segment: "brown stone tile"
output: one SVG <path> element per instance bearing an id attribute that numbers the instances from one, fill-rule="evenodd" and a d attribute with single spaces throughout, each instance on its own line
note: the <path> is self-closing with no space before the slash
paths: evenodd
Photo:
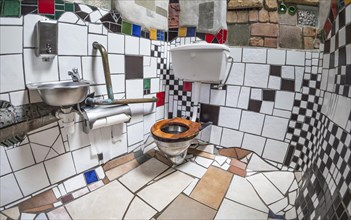
<path id="1" fill-rule="evenodd" d="M 121 165 L 130 161 L 134 159 L 135 159 L 134 153 L 129 153 L 129 154 L 119 157 L 110 161 L 105 164 L 104 164 L 103 168 L 105 172 L 111 169 Z"/>
<path id="2" fill-rule="evenodd" d="M 240 0 L 229 0 L 227 8 L 230 9 L 243 9 L 258 8 L 262 8 L 263 6 L 263 0 L 244 0 L 246 1 Z"/>
<path id="3" fill-rule="evenodd" d="M 219 152 L 220 155 L 233 158 L 238 158 L 238 156 L 236 152 L 235 148 L 222 148 L 224 149 L 220 149 Z"/>
<path id="4" fill-rule="evenodd" d="M 209 159 L 214 159 L 215 157 L 216 156 L 209 153 L 195 149 L 189 148 L 188 150 L 188 154 L 193 154 L 197 156 L 201 156 Z"/>
<path id="5" fill-rule="evenodd" d="M 314 38 L 312 37 L 304 37 L 304 49 L 314 49 Z"/>
<path id="6" fill-rule="evenodd" d="M 247 155 L 251 153 L 252 152 L 244 149 L 236 148 L 235 149 L 237 155 L 237 159 L 241 160 L 242 159 L 247 156 Z"/>
<path id="7" fill-rule="evenodd" d="M 264 46 L 266 47 L 273 48 L 277 48 L 277 38 L 265 38 L 264 41 Z"/>
<path id="8" fill-rule="evenodd" d="M 208 207 L 182 194 L 180 194 L 164 211 L 157 219 L 162 220 L 168 219 L 172 220 L 175 219 L 214 219 L 216 212 L 215 210 Z"/>
<path id="9" fill-rule="evenodd" d="M 169 166 L 171 166 L 174 164 L 169 160 L 160 152 L 156 152 L 155 157 L 155 158 Z"/>
<path id="10" fill-rule="evenodd" d="M 255 46 L 262 47 L 264 43 L 264 41 L 262 37 L 251 37 L 249 41 L 249 45 L 251 46 Z"/>
<path id="11" fill-rule="evenodd" d="M 279 47 L 284 48 L 303 49 L 303 46 L 302 29 L 299 27 L 287 25 L 280 25 L 279 45 Z"/>
<path id="12" fill-rule="evenodd" d="M 241 169 L 238 167 L 234 166 L 230 166 L 228 170 L 230 172 L 234 174 L 242 177 L 246 177 L 246 170 Z"/>
<path id="13" fill-rule="evenodd" d="M 46 211 L 50 210 L 54 208 L 54 206 L 50 204 L 51 205 L 46 205 L 39 207 L 34 208 L 25 210 L 26 213 L 35 213 L 48 212 Z"/>
<path id="14" fill-rule="evenodd" d="M 247 164 L 244 163 L 237 159 L 233 158 L 231 161 L 231 165 L 239 168 L 245 170 L 247 165 Z"/>
<path id="15" fill-rule="evenodd" d="M 265 0 L 265 4 L 264 5 L 265 9 L 269 11 L 273 11 L 277 10 L 278 4 L 277 5 L 277 0 Z"/>
<path id="16" fill-rule="evenodd" d="M 278 35 L 279 29 L 277 24 L 263 23 L 254 23 L 252 24 L 251 25 L 251 35 L 254 36 L 275 37 L 279 36 Z"/>
<path id="17" fill-rule="evenodd" d="M 275 11 L 271 12 L 269 12 L 269 18 L 270 16 L 269 20 L 270 18 L 270 23 L 278 23 L 278 13 Z"/>
<path id="18" fill-rule="evenodd" d="M 110 181 L 106 175 L 103 180 L 102 178 L 102 181 L 105 185 L 109 183 Z"/>
<path id="19" fill-rule="evenodd" d="M 267 10 L 263 9 L 261 9 L 258 14 L 259 18 L 259 22 L 269 22 L 269 12 Z"/>
<path id="20" fill-rule="evenodd" d="M 316 30 L 318 30 L 312 27 L 303 27 L 303 36 L 308 37 L 315 37 L 316 35 Z"/>
<path id="21" fill-rule="evenodd" d="M 27 210 L 38 210 L 38 212 L 46 210 L 47 207 L 45 206 L 51 205 L 56 202 L 58 201 L 55 196 L 52 190 L 50 189 L 31 198 L 25 201 L 24 201 L 18 205 L 20 212 L 30 212 Z"/>
<path id="22" fill-rule="evenodd" d="M 250 10 L 249 13 L 249 22 L 257 22 L 258 20 L 258 10 Z"/>
<path id="23" fill-rule="evenodd" d="M 135 159 L 133 160 L 132 160 L 119 166 L 109 170 L 105 172 L 107 177 L 111 181 L 119 177 L 133 169 L 139 166 L 139 164 L 137 160 Z"/>
<path id="24" fill-rule="evenodd" d="M 72 194 L 68 194 L 68 195 L 63 196 L 61 199 L 64 205 L 65 204 L 66 204 L 74 200 L 74 198 Z"/>
<path id="25" fill-rule="evenodd" d="M 207 171 L 197 185 L 191 194 L 190 197 L 214 209 L 218 209 L 223 199 L 231 181 L 233 174 L 216 167 L 210 166 Z"/>

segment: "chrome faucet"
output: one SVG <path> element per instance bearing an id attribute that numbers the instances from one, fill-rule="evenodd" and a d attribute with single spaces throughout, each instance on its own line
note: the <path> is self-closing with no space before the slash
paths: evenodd
<path id="1" fill-rule="evenodd" d="M 68 75 L 70 75 L 73 81 L 73 82 L 77 82 L 81 81 L 80 74 L 79 76 L 78 68 L 73 68 L 72 71 L 68 71 Z"/>

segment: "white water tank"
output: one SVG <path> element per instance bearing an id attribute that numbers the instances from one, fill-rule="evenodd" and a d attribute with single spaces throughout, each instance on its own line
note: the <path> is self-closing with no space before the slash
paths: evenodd
<path id="1" fill-rule="evenodd" d="M 175 77 L 186 81 L 197 82 L 212 82 L 219 83 L 223 82 L 226 78 L 228 73 L 226 70 L 228 56 L 229 58 L 230 51 L 228 46 L 219 44 L 201 43 L 196 43 L 194 44 L 190 44 L 177 47 L 170 50 L 171 54 L 173 68 Z"/>

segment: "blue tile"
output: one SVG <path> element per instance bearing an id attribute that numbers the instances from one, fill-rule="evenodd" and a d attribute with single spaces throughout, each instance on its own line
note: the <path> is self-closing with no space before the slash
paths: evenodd
<path id="1" fill-rule="evenodd" d="M 269 212 L 268 217 L 274 219 L 278 220 L 279 219 L 280 219 L 284 220 L 285 219 L 284 216 L 280 215 L 278 215 L 274 214 L 270 209 Z"/>
<path id="2" fill-rule="evenodd" d="M 188 27 L 187 30 L 187 37 L 195 37 L 196 35 L 196 28 L 194 27 Z"/>
<path id="3" fill-rule="evenodd" d="M 157 30 L 157 40 L 165 41 L 164 40 L 164 32 L 160 30 Z"/>
<path id="4" fill-rule="evenodd" d="M 90 184 L 95 182 L 98 181 L 98 178 L 96 173 L 95 170 L 90 170 L 92 171 L 88 171 L 84 173 L 84 174 L 87 184 Z"/>
<path id="5" fill-rule="evenodd" d="M 141 35 L 141 26 L 134 24 L 133 23 L 132 31 L 132 35 L 135 36 L 140 37 Z"/>

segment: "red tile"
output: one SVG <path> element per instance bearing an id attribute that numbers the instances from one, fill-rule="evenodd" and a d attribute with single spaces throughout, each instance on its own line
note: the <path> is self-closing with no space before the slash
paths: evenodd
<path id="1" fill-rule="evenodd" d="M 156 103 L 156 107 L 163 106 L 165 103 L 165 92 L 158 92 L 156 95 L 156 96 L 158 99 L 158 101 Z"/>
<path id="2" fill-rule="evenodd" d="M 212 43 L 212 42 L 215 38 L 216 36 L 212 34 L 208 34 L 208 32 L 205 36 L 205 39 L 207 43 Z"/>
<path id="3" fill-rule="evenodd" d="M 183 82 L 183 91 L 189 92 L 187 91 L 192 91 L 192 83 L 190 82 Z"/>
<path id="4" fill-rule="evenodd" d="M 232 159 L 231 161 L 231 165 L 239 168 L 243 170 L 247 169 L 246 168 L 246 164 L 236 159 Z"/>
<path id="5" fill-rule="evenodd" d="M 226 42 L 227 38 L 227 31 L 226 29 L 222 29 L 217 33 L 216 37 L 219 44 L 224 44 Z"/>
<path id="6" fill-rule="evenodd" d="M 331 29 L 331 23 L 329 19 L 328 18 L 324 26 L 324 30 L 326 35 L 325 37 L 327 37 Z"/>
<path id="7" fill-rule="evenodd" d="M 234 166 L 230 166 L 228 171 L 234 174 L 242 177 L 246 177 L 246 170 L 244 170 Z"/>
<path id="8" fill-rule="evenodd" d="M 38 0 L 38 9 L 39 13 L 44 14 L 55 14 L 55 0 Z"/>

